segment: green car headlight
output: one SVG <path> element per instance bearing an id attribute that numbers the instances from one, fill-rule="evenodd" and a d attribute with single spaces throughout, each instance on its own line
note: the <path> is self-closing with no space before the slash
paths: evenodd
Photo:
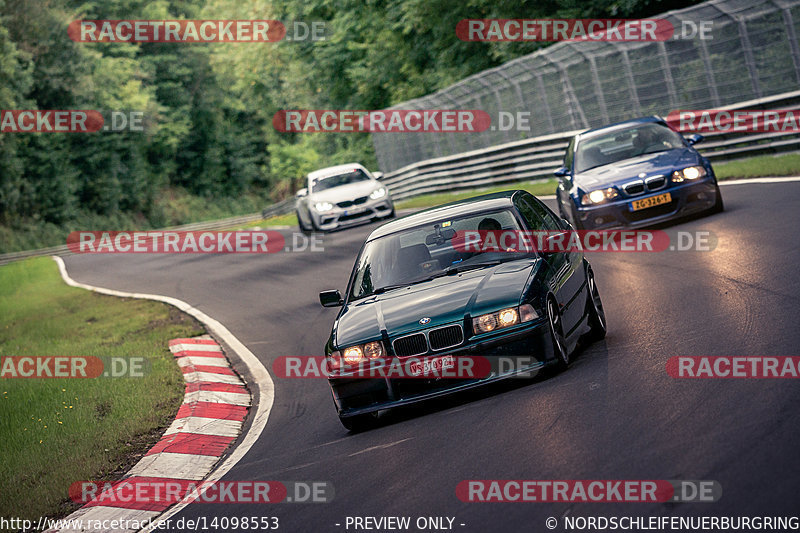
<path id="1" fill-rule="evenodd" d="M 686 180 L 692 180 L 707 176 L 707 171 L 703 165 L 689 167 L 673 172 L 672 177 L 673 183 L 680 183 Z"/>
<path id="2" fill-rule="evenodd" d="M 373 341 L 365 344 L 352 346 L 348 347 L 341 351 L 341 358 L 346 366 L 356 366 L 364 362 L 374 360 L 380 358 L 385 354 L 381 341 Z"/>
<path id="3" fill-rule="evenodd" d="M 537 319 L 539 315 L 530 304 L 525 304 L 520 306 L 504 309 L 497 312 L 481 315 L 473 319 L 473 329 L 476 334 L 485 333 L 522 323 L 528 322 Z"/>

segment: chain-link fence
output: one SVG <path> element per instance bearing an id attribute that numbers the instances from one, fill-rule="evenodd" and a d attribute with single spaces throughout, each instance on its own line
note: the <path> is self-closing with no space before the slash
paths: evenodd
<path id="1" fill-rule="evenodd" d="M 530 112 L 530 131 L 490 129 L 479 133 L 373 133 L 372 137 L 380 169 L 387 174 L 419 161 L 466 152 L 517 140 L 570 130 L 582 129 L 651 114 L 665 115 L 674 109 L 708 109 L 800 89 L 800 52 L 797 37 L 800 32 L 800 0 L 714 0 L 688 8 L 669 12 L 658 17 L 670 20 L 679 37 L 684 27 L 688 30 L 701 23 L 711 23 L 707 38 L 672 39 L 658 42 L 563 42 L 480 73 L 428 96 L 398 104 L 392 109 L 479 109 L 488 112 L 494 125 L 500 112 Z"/>

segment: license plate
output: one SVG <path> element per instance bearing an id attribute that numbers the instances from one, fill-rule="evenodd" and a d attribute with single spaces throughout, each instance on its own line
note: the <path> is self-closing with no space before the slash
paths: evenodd
<path id="1" fill-rule="evenodd" d="M 454 356 L 450 355 L 446 355 L 444 356 L 432 358 L 421 361 L 415 361 L 410 364 L 409 373 L 414 376 L 417 376 L 425 374 L 439 374 L 444 370 L 456 367 L 455 364 Z"/>
<path id="2" fill-rule="evenodd" d="M 357 208 L 353 209 L 345 210 L 343 214 L 344 216 L 351 215 L 355 215 L 363 213 L 366 211 L 366 208 Z"/>
<path id="3" fill-rule="evenodd" d="M 659 195 L 633 201 L 630 205 L 632 210 L 635 211 L 669 203 L 671 202 L 671 197 L 670 193 L 667 193 Z"/>

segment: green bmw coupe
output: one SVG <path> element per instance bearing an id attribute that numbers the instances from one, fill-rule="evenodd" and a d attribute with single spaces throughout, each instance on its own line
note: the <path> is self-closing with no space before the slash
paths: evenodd
<path id="1" fill-rule="evenodd" d="M 320 303 L 326 307 L 341 306 L 325 350 L 334 402 L 342 424 L 351 431 L 371 426 L 379 411 L 421 401 L 551 365 L 566 369 L 579 339 L 600 340 L 606 335 L 606 320 L 591 267 L 581 251 L 550 252 L 487 248 L 470 249 L 461 237 L 468 232 L 533 232 L 565 233 L 573 228 L 527 191 L 515 190 L 475 197 L 429 209 L 385 224 L 370 234 L 357 257 L 344 297 L 337 289 L 320 293 Z M 488 361 L 490 371 L 466 375 L 444 372 L 458 367 L 459 359 Z M 379 368 L 394 368 L 407 371 L 377 373 Z M 498 364 L 503 358 L 517 364 Z"/>

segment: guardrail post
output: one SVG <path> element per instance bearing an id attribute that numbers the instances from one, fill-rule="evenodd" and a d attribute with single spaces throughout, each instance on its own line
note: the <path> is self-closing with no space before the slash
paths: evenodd
<path id="1" fill-rule="evenodd" d="M 736 20 L 744 54 L 745 60 L 750 76 L 753 92 L 756 98 L 761 98 L 762 94 L 758 78 L 758 74 L 752 50 L 752 46 L 749 39 L 745 21 L 743 18 L 737 17 Z"/>
<path id="2" fill-rule="evenodd" d="M 677 104 L 677 93 L 672 75 L 671 68 L 669 61 L 665 43 L 663 41 L 659 41 L 657 45 L 659 49 L 661 61 L 668 93 L 670 108 L 674 109 Z"/>
<path id="3" fill-rule="evenodd" d="M 782 13 L 786 29 L 787 35 L 791 50 L 791 53 L 795 70 L 796 81 L 800 84 L 800 48 L 798 44 L 797 36 L 795 31 L 793 19 L 789 8 L 783 8 Z"/>
<path id="4" fill-rule="evenodd" d="M 597 70 L 595 58 L 593 56 L 585 57 L 589 60 L 591 73 L 601 115 L 604 123 L 610 122 L 603 90 L 599 78 Z"/>

